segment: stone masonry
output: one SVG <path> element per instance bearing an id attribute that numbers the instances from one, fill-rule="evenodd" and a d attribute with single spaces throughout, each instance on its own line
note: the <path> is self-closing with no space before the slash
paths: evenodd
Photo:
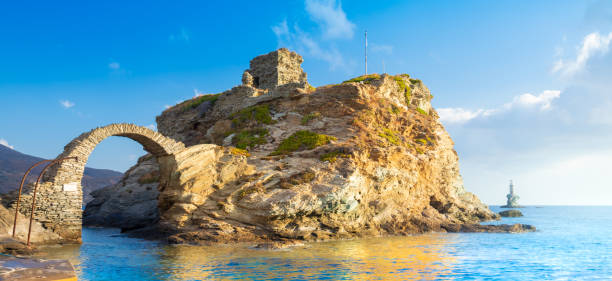
<path id="1" fill-rule="evenodd" d="M 258 56 L 250 61 L 250 68 L 244 72 L 242 81 L 244 85 L 251 86 L 260 89 L 267 89 L 271 90 L 279 86 L 295 83 L 296 84 L 303 84 L 307 83 L 307 74 L 302 70 L 301 65 L 303 59 L 300 55 L 285 48 L 282 48 L 267 54 Z"/>
<path id="2" fill-rule="evenodd" d="M 38 188 L 36 199 L 36 209 L 33 217 L 45 226 L 61 236 L 67 242 L 80 242 L 82 219 L 82 193 L 81 182 L 85 166 L 89 156 L 99 142 L 111 136 L 118 136 L 130 138 L 143 145 L 144 149 L 158 158 L 171 158 L 173 154 L 186 148 L 183 143 L 175 141 L 147 128 L 131 124 L 112 124 L 107 126 L 94 129 L 79 136 L 65 146 L 64 152 L 56 158 L 77 157 L 76 160 L 67 160 L 49 168 Z M 28 186 L 22 196 L 20 207 L 20 213 L 29 216 L 32 198 L 32 186 Z M 167 160 L 163 162 L 172 162 Z"/>

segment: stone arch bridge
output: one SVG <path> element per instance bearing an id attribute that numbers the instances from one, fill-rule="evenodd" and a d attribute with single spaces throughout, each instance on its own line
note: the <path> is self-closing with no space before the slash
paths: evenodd
<path id="1" fill-rule="evenodd" d="M 82 191 L 81 182 L 85 166 L 89 156 L 99 143 L 110 136 L 117 136 L 129 138 L 141 144 L 145 150 L 158 158 L 169 157 L 185 148 L 184 144 L 164 136 L 150 129 L 132 124 L 113 124 L 97 128 L 82 134 L 65 146 L 64 151 L 56 158 L 71 157 L 77 157 L 77 160 L 67 160 L 49 168 L 38 188 L 34 218 L 45 226 L 61 236 L 66 242 L 81 242 L 82 217 Z M 19 211 L 24 214 L 30 214 L 32 190 L 28 190 L 22 197 Z"/>

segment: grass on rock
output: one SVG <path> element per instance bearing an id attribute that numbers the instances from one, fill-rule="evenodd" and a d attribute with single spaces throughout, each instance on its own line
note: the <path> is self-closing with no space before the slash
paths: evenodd
<path id="1" fill-rule="evenodd" d="M 374 80 L 380 79 L 382 77 L 378 74 L 372 74 L 368 75 L 364 75 L 347 80 L 343 82 L 342 83 L 342 84 L 346 83 L 357 82 L 363 82 L 364 84 L 368 84 L 372 82 Z"/>
<path id="2" fill-rule="evenodd" d="M 413 78 L 409 79 L 412 84 L 420 84 L 423 82 L 419 79 L 411 79 Z"/>
<path id="3" fill-rule="evenodd" d="M 244 156 L 249 157 L 250 155 L 250 154 L 247 150 L 234 147 L 231 147 L 230 149 L 230 153 L 234 155 Z"/>
<path id="4" fill-rule="evenodd" d="M 272 118 L 268 105 L 257 105 L 255 106 L 248 107 L 229 115 L 232 119 L 233 126 L 240 127 L 247 122 L 254 121 L 260 124 L 273 124 L 276 122 Z"/>
<path id="5" fill-rule="evenodd" d="M 202 95 L 194 98 L 190 100 L 183 102 L 183 106 L 182 107 L 183 111 L 185 111 L 197 108 L 200 104 L 204 103 L 209 101 L 213 103 L 217 100 L 220 94 L 205 94 L 207 95 Z"/>
<path id="6" fill-rule="evenodd" d="M 245 130 L 236 133 L 232 139 L 232 143 L 236 148 L 243 149 L 252 148 L 257 145 L 267 143 L 266 138 L 268 134 L 268 130 L 264 128 L 255 128 L 257 129 Z"/>
<path id="7" fill-rule="evenodd" d="M 334 163 L 339 158 L 349 158 L 351 154 L 347 154 L 339 150 L 337 150 L 335 151 L 329 152 L 322 155 L 320 158 L 321 161 L 329 161 L 330 163 Z"/>
<path id="8" fill-rule="evenodd" d="M 321 117 L 321 114 L 322 113 L 314 111 L 316 112 L 312 112 L 304 116 L 301 120 L 301 124 L 303 125 L 307 125 L 311 119 L 312 120 Z"/>
<path id="9" fill-rule="evenodd" d="M 406 104 L 409 105 L 410 105 L 411 99 L 411 88 L 407 85 L 402 77 L 402 75 L 398 76 L 394 76 L 394 79 L 397 83 L 400 88 L 403 92 Z"/>
<path id="10" fill-rule="evenodd" d="M 395 145 L 399 145 L 400 143 L 400 138 L 396 135 L 398 135 L 398 133 L 392 130 L 387 128 L 383 128 L 382 130 L 383 131 L 379 133 L 379 136 L 384 138 L 389 142 Z"/>
<path id="11" fill-rule="evenodd" d="M 276 150 L 269 155 L 283 155 L 288 154 L 295 151 L 306 149 L 313 149 L 319 146 L 328 144 L 332 140 L 336 140 L 335 137 L 322 134 L 318 134 L 310 131 L 305 130 L 301 130 L 296 132 L 281 142 Z"/>

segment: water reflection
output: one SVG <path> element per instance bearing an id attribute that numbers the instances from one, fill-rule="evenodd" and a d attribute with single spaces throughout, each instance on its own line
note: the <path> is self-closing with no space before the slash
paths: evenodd
<path id="1" fill-rule="evenodd" d="M 446 253 L 450 243 L 442 236 L 433 234 L 417 236 L 368 239 L 348 241 L 312 243 L 302 247 L 276 251 L 258 250 L 239 247 L 166 246 L 161 257 L 163 270 L 168 272 L 171 280 L 190 280 L 213 279 L 218 280 L 257 279 L 262 280 L 289 279 L 378 280 L 388 280 L 399 279 L 438 280 L 450 275 L 454 259 Z"/>
<path id="2" fill-rule="evenodd" d="M 403 237 L 393 237 L 317 243 L 309 243 L 302 247 L 280 250 L 261 250 L 251 249 L 244 246 L 206 246 L 164 245 L 153 242 L 113 235 L 113 231 L 102 229 L 89 229 L 84 232 L 84 244 L 45 248 L 39 255 L 40 257 L 69 259 L 77 269 L 80 280 L 236 280 L 240 279 L 275 280 L 331 279 L 336 280 L 435 280 L 450 278 L 456 260 L 453 256 L 453 239 L 447 235 L 433 234 Z"/>
<path id="3" fill-rule="evenodd" d="M 70 259 L 76 266 L 80 280 L 239 280 L 288 280 L 292 279 L 339 280 L 586 280 L 610 280 L 612 270 L 612 207 L 546 207 L 542 208 L 525 208 L 521 210 L 526 216 L 521 218 L 502 219 L 502 223 L 526 223 L 538 226 L 538 232 L 517 234 L 490 233 L 437 234 L 308 244 L 304 247 L 278 251 L 255 250 L 235 245 L 221 247 L 169 246 L 150 241 L 128 238 L 111 229 L 83 229 L 84 244 L 80 246 L 66 246 L 45 248 L 40 257 Z"/>

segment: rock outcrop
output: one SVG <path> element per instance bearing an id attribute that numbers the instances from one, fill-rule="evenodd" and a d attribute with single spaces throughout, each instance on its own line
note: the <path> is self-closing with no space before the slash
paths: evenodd
<path id="1" fill-rule="evenodd" d="M 513 210 L 507 210 L 499 212 L 499 215 L 502 217 L 522 217 L 523 215 L 521 211 L 519 210 L 511 209 Z"/>
<path id="2" fill-rule="evenodd" d="M 131 229 L 143 227 L 157 223 L 159 219 L 158 203 L 159 167 L 155 158 L 151 155 L 147 155 L 140 158 L 135 166 L 126 171 L 125 175 L 117 184 L 92 192 L 93 200 L 87 204 L 83 214 L 83 224 L 89 226 L 93 226 L 116 227 L 124 229 Z"/>
<path id="3" fill-rule="evenodd" d="M 34 221 L 32 225 L 31 243 L 36 244 L 47 244 L 56 242 L 61 240 L 60 236 L 50 230 L 45 228 L 38 222 Z M 13 208 L 8 209 L 1 205 L 0 206 L 0 240 L 12 236 L 15 209 Z M 16 239 L 19 241 L 26 241 L 29 227 L 29 218 L 19 213 L 16 230 Z"/>
<path id="4" fill-rule="evenodd" d="M 433 231 L 497 231 L 516 232 L 532 230 L 524 226 L 480 226 L 478 222 L 500 218 L 464 188 L 453 143 L 430 103 L 432 96 L 424 83 L 405 74 L 393 76 L 385 74 L 361 76 L 339 84 L 314 88 L 307 83 L 305 74 L 300 67 L 301 57 L 284 49 L 255 58 L 243 76 L 243 84 L 221 94 L 200 96 L 167 109 L 157 119 L 159 132 L 190 145 L 162 167 L 174 167 L 160 171 L 158 206 L 160 218 L 155 228 L 169 234 L 171 243 L 285 240 L 320 240 L 372 236 L 412 234 Z M 123 194 L 119 183 L 116 191 L 99 191 L 84 218 L 98 216 L 98 222 L 109 216 L 94 210 L 96 206 L 113 206 L 134 195 L 106 196 L 101 194 Z M 132 182 L 141 175 L 129 172 L 121 182 Z M 112 208 L 116 210 L 129 208 L 121 206 Z"/>

